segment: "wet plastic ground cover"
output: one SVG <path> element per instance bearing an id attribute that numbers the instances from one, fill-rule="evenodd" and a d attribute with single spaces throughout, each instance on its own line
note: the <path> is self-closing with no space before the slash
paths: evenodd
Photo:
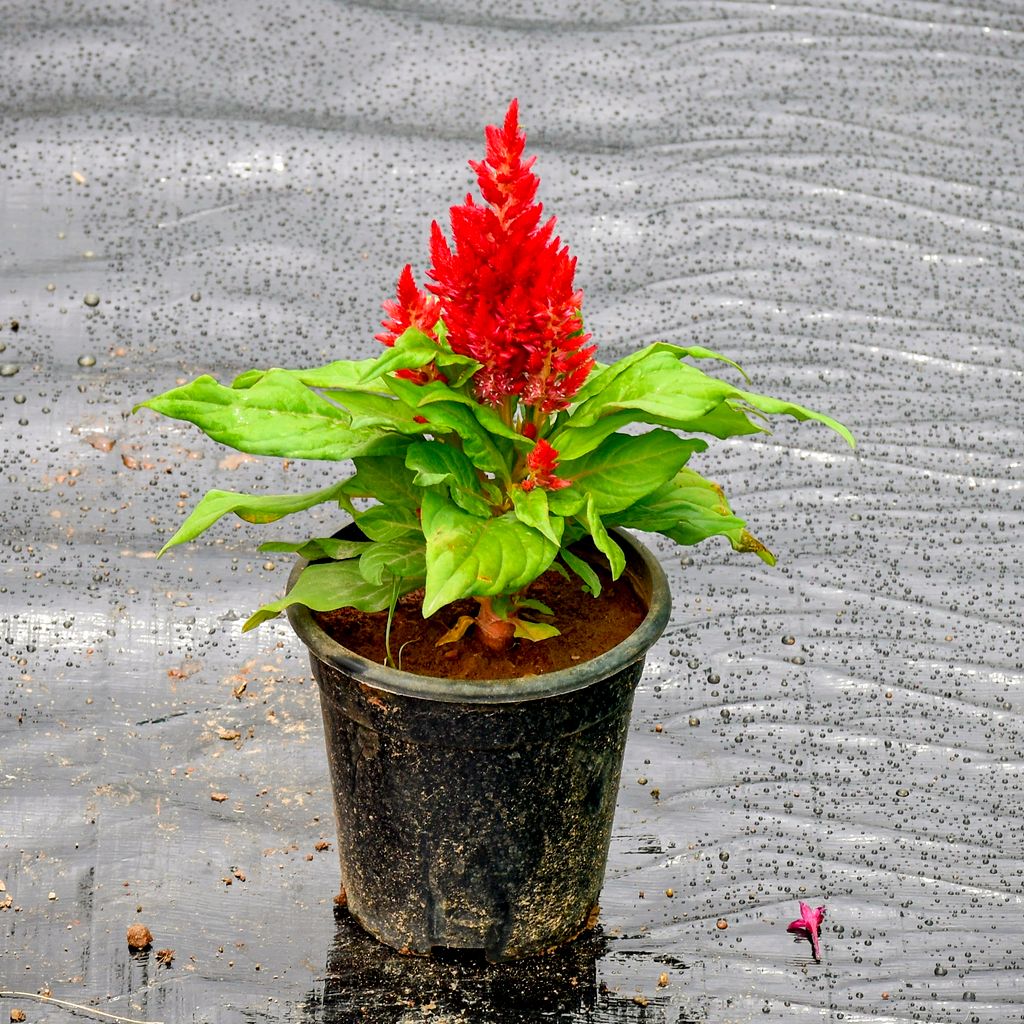
<path id="1" fill-rule="evenodd" d="M 171 1021 L 677 1022 L 785 1018 L 1002 1022 L 1020 1019 L 1024 905 L 1021 484 L 1022 15 L 1018 4 L 842 3 L 829 6 L 737 3 L 69 4 L 0 3 L 0 480 L 0 988 L 52 996 L 136 1019 Z M 468 190 L 482 134 L 515 94 L 540 163 L 545 203 L 577 257 L 588 328 L 609 358 L 655 338 L 701 343 L 736 358 L 763 389 L 836 413 L 859 437 L 853 454 L 823 429 L 791 427 L 725 448 L 709 466 L 781 561 L 775 570 L 713 544 L 687 552 L 661 548 L 676 607 L 638 691 L 598 935 L 537 964 L 493 968 L 401 958 L 365 938 L 332 908 L 338 880 L 317 697 L 303 655 L 283 621 L 242 636 L 239 621 L 283 587 L 286 561 L 253 554 L 260 528 L 225 523 L 209 541 L 153 557 L 207 487 L 311 489 L 332 479 L 322 463 L 279 467 L 216 450 L 193 430 L 129 410 L 139 398 L 205 371 L 222 379 L 257 363 L 291 365 L 371 353 L 379 307 L 403 262 L 425 253 L 429 222 Z M 827 906 L 820 965 L 786 928 L 801 900 Z M 31 1021 L 70 1020 L 67 1009 L 5 997 Z M 131 955 L 124 934 L 137 921 L 152 929 L 153 951 Z"/>

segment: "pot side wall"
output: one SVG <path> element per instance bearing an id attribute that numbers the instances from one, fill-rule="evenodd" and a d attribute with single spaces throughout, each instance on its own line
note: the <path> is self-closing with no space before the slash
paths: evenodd
<path id="1" fill-rule="evenodd" d="M 604 873 L 634 690 L 644 667 L 642 658 L 585 688 L 545 699 L 499 704 L 452 704 L 389 693 L 361 683 L 311 654 L 313 673 L 320 685 L 325 734 L 335 798 L 341 871 L 350 911 L 367 930 L 396 949 L 425 954 L 439 947 L 482 950 L 490 960 L 503 960 L 543 951 L 570 939 L 583 929 L 598 898 Z"/>

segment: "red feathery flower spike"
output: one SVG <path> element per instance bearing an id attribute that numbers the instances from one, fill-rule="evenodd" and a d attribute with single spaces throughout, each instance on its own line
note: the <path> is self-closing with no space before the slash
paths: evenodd
<path id="1" fill-rule="evenodd" d="M 385 330 L 374 338 L 390 348 L 404 331 L 413 326 L 432 338 L 441 312 L 440 301 L 417 288 L 412 273 L 410 265 L 406 265 L 399 278 L 397 288 L 397 300 L 385 300 L 382 305 L 387 318 L 380 323 Z"/>
<path id="2" fill-rule="evenodd" d="M 486 127 L 486 159 L 469 164 L 476 171 L 481 194 L 487 205 L 477 205 L 471 196 L 450 211 L 453 248 L 436 222 L 432 225 L 430 291 L 440 299 L 449 343 L 455 352 L 471 356 L 483 365 L 473 378 L 477 399 L 496 405 L 511 395 L 546 414 L 565 408 L 592 368 L 595 346 L 587 346 L 590 336 L 583 331 L 580 310 L 582 294 L 573 287 L 575 260 L 554 233 L 554 218 L 541 225 L 542 204 L 535 202 L 539 180 L 531 169 L 536 157 L 523 158 L 526 137 L 518 125 L 518 103 L 513 99 L 502 127 Z"/>
<path id="3" fill-rule="evenodd" d="M 537 441 L 526 460 L 528 474 L 521 483 L 523 491 L 529 491 L 538 486 L 547 490 L 557 490 L 570 486 L 571 481 L 555 476 L 554 472 L 557 467 L 558 451 L 547 440 L 542 439 Z"/>
<path id="4" fill-rule="evenodd" d="M 398 338 L 410 327 L 416 328 L 436 341 L 435 331 L 441 314 L 441 305 L 438 299 L 420 290 L 415 284 L 410 265 L 406 265 L 398 280 L 396 300 L 385 300 L 382 305 L 387 318 L 381 322 L 384 332 L 375 335 L 376 340 L 389 347 L 393 347 Z M 435 379 L 440 379 L 440 375 L 435 366 L 431 364 L 423 370 L 397 370 L 396 376 L 422 384 Z"/>

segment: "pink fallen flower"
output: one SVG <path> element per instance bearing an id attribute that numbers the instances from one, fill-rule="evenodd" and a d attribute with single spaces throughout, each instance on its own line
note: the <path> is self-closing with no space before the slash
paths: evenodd
<path id="1" fill-rule="evenodd" d="M 791 922 L 787 927 L 787 931 L 802 934 L 809 938 L 812 945 L 813 954 L 816 961 L 820 962 L 820 955 L 819 936 L 821 923 L 825 915 L 825 906 L 813 908 L 801 901 L 800 906 L 801 915 L 799 919 Z"/>

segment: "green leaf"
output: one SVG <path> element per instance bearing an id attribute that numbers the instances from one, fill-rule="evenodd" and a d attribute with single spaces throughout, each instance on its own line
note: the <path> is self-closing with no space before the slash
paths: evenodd
<path id="1" fill-rule="evenodd" d="M 310 387 L 328 389 L 370 391 L 386 391 L 386 385 L 383 379 L 373 377 L 372 370 L 377 361 L 375 357 L 356 361 L 350 360 L 338 360 L 318 368 L 300 369 L 249 370 L 235 378 L 230 387 L 237 389 L 246 389 L 257 383 L 269 373 L 286 374 L 298 382 Z"/>
<path id="2" fill-rule="evenodd" d="M 597 364 L 582 387 L 577 392 L 574 401 L 579 404 L 591 397 L 607 386 L 620 374 L 638 362 L 646 359 L 653 353 L 668 353 L 676 359 L 688 358 L 701 359 L 712 359 L 724 362 L 738 371 L 745 379 L 749 380 L 748 376 L 739 364 L 719 353 L 701 346 L 680 346 L 664 342 L 655 342 L 611 364 Z"/>
<path id="3" fill-rule="evenodd" d="M 491 504 L 480 492 L 480 481 L 474 465 L 466 455 L 451 445 L 436 441 L 426 441 L 412 444 L 406 454 L 406 467 L 415 472 L 414 484 L 422 488 L 442 485 L 446 487 L 453 501 L 466 511 L 480 517 L 489 517 L 493 514 Z"/>
<path id="4" fill-rule="evenodd" d="M 734 515 L 721 488 L 689 468 L 683 468 L 673 481 L 614 516 L 609 517 L 609 523 L 636 529 L 661 533 L 681 545 L 692 545 L 716 535 L 725 536 L 735 550 L 755 553 L 769 564 L 775 564 L 775 558 L 763 544 L 747 530 L 744 520 Z"/>
<path id="5" fill-rule="evenodd" d="M 605 555 L 608 560 L 611 573 L 613 579 L 618 579 L 625 568 L 626 561 L 624 553 L 621 548 L 608 533 L 600 515 L 596 512 L 594 498 L 590 495 L 585 505 L 581 511 L 576 517 L 585 527 L 598 550 Z"/>
<path id="6" fill-rule="evenodd" d="M 410 327 L 396 340 L 393 346 L 387 348 L 377 357 L 372 366 L 366 370 L 367 379 L 383 378 L 398 370 L 419 369 L 435 360 L 443 352 L 437 343 L 424 333 L 415 327 Z"/>
<path id="7" fill-rule="evenodd" d="M 414 406 L 427 421 L 435 434 L 455 433 L 461 440 L 464 450 L 476 468 L 494 475 L 507 482 L 511 478 L 512 447 L 508 440 L 485 429 L 473 411 L 461 402 L 461 398 L 443 383 L 435 382 L 422 386 L 397 378 L 390 378 L 389 386 L 393 392 L 410 406 Z"/>
<path id="8" fill-rule="evenodd" d="M 340 461 L 362 454 L 376 454 L 400 450 L 407 443 L 405 439 L 376 430 L 351 430 L 349 414 L 282 371 L 271 371 L 249 388 L 235 389 L 222 386 L 210 376 L 203 376 L 183 387 L 174 389 L 140 404 L 168 416 L 194 423 L 213 439 L 241 451 L 284 458 L 303 458 Z"/>
<path id="9" fill-rule="evenodd" d="M 799 420 L 814 420 L 829 426 L 852 445 L 854 440 L 848 429 L 834 419 L 792 403 L 744 391 L 679 361 L 679 354 L 703 357 L 707 350 L 655 344 L 606 368 L 581 392 L 584 397 L 572 410 L 559 416 L 548 440 L 560 453 L 562 459 L 578 458 L 592 450 L 603 438 L 633 422 L 643 422 L 722 437 L 758 431 L 746 414 L 754 408 L 762 413 L 790 415 Z"/>
<path id="10" fill-rule="evenodd" d="M 509 490 L 516 516 L 520 522 L 537 530 L 554 543 L 560 545 L 563 531 L 563 518 L 552 515 L 549 508 L 547 491 L 537 487 L 525 492 L 520 485 L 513 485 Z"/>
<path id="11" fill-rule="evenodd" d="M 591 397 L 574 409 L 567 423 L 577 427 L 589 426 L 605 415 L 624 409 L 637 410 L 686 422 L 705 415 L 737 390 L 726 383 L 705 374 L 696 368 L 681 362 L 669 352 L 649 347 L 640 353 L 641 358 L 631 359 L 626 369 L 619 372 Z"/>
<path id="12" fill-rule="evenodd" d="M 415 580 L 417 586 L 422 584 L 426 574 L 424 537 L 418 533 L 414 535 L 407 534 L 389 541 L 372 544 L 359 558 L 359 570 L 367 582 L 380 585 L 398 578 L 407 581 Z"/>
<path id="13" fill-rule="evenodd" d="M 257 550 L 268 553 L 294 553 L 309 561 L 313 561 L 325 559 L 342 560 L 359 556 L 369 547 L 369 542 L 348 540 L 332 537 L 316 538 L 301 542 L 272 541 L 261 544 Z"/>
<path id="14" fill-rule="evenodd" d="M 210 490 L 201 500 L 177 531 L 160 551 L 161 555 L 173 546 L 193 539 L 226 514 L 233 513 L 248 522 L 260 524 L 273 522 L 292 513 L 305 510 L 322 503 L 344 500 L 344 482 L 320 490 L 297 495 L 274 495 L 258 496 L 219 490 Z"/>
<path id="15" fill-rule="evenodd" d="M 382 610 L 389 607 L 395 593 L 391 580 L 385 585 L 375 585 L 367 582 L 361 574 L 356 560 L 310 564 L 301 573 L 292 589 L 282 598 L 264 605 L 245 622 L 242 629 L 247 632 L 294 604 L 301 604 L 315 611 L 328 611 L 343 607 L 350 607 L 369 612 Z M 400 594 L 415 588 L 415 584 L 400 590 Z"/>
<path id="16" fill-rule="evenodd" d="M 523 449 L 530 449 L 535 443 L 505 423 L 493 407 L 476 401 L 473 397 L 460 391 L 456 391 L 435 382 L 420 387 L 421 398 L 417 405 L 419 409 L 439 401 L 449 401 L 464 405 L 488 434 L 507 439 Z"/>
<path id="17" fill-rule="evenodd" d="M 846 440 L 850 448 L 855 447 L 855 439 L 847 427 L 831 417 L 796 404 L 766 396 L 737 390 L 736 396 L 762 412 L 777 415 L 788 415 L 800 421 L 814 420 L 828 426 Z"/>
<path id="18" fill-rule="evenodd" d="M 391 430 L 410 435 L 423 434 L 427 427 L 425 423 L 415 421 L 417 413 L 404 402 L 390 395 L 331 390 L 324 392 L 326 397 L 344 407 L 351 417 L 351 429 L 360 430 L 377 428 L 387 430 Z"/>
<path id="19" fill-rule="evenodd" d="M 705 450 L 706 443 L 698 439 L 683 439 L 668 431 L 658 429 L 639 435 L 612 434 L 595 451 L 579 459 L 560 462 L 557 471 L 559 476 L 571 481 L 574 488 L 592 498 L 595 510 L 601 515 L 622 510 L 673 478 L 694 452 Z"/>
<path id="20" fill-rule="evenodd" d="M 435 492 L 425 492 L 422 509 L 423 529 L 426 540 L 427 575 L 423 611 L 425 617 L 452 602 L 464 597 L 506 595 L 522 589 L 548 568 L 558 552 L 558 547 L 542 534 L 520 522 L 512 513 L 488 519 L 481 519 L 471 515 Z"/>
<path id="21" fill-rule="evenodd" d="M 378 504 L 356 514 L 355 519 L 357 525 L 371 541 L 391 541 L 411 533 L 416 534 L 422 532 L 415 508 L 403 505 L 392 505 Z"/>
<path id="22" fill-rule="evenodd" d="M 637 422 L 710 435 L 721 438 L 764 432 L 766 428 L 756 425 L 741 410 L 732 407 L 731 400 L 725 400 L 705 415 L 695 418 L 681 418 L 670 416 L 658 416 L 648 413 L 638 416 L 635 410 L 625 410 L 603 416 L 590 426 L 577 428 L 569 421 L 565 421 L 566 429 L 558 429 L 548 440 L 559 452 L 560 458 L 567 461 L 582 457 L 597 448 L 605 438 Z"/>
<path id="23" fill-rule="evenodd" d="M 384 504 L 418 507 L 421 499 L 421 490 L 413 483 L 413 475 L 406 467 L 404 455 L 387 455 L 374 457 L 358 457 L 353 460 L 357 473 L 345 483 L 345 494 L 351 498 L 364 497 L 373 498 Z"/>
<path id="24" fill-rule="evenodd" d="M 560 552 L 560 557 L 567 566 L 580 577 L 584 584 L 584 589 L 594 597 L 598 597 L 602 590 L 600 579 L 591 565 L 567 548 L 563 548 Z"/>

